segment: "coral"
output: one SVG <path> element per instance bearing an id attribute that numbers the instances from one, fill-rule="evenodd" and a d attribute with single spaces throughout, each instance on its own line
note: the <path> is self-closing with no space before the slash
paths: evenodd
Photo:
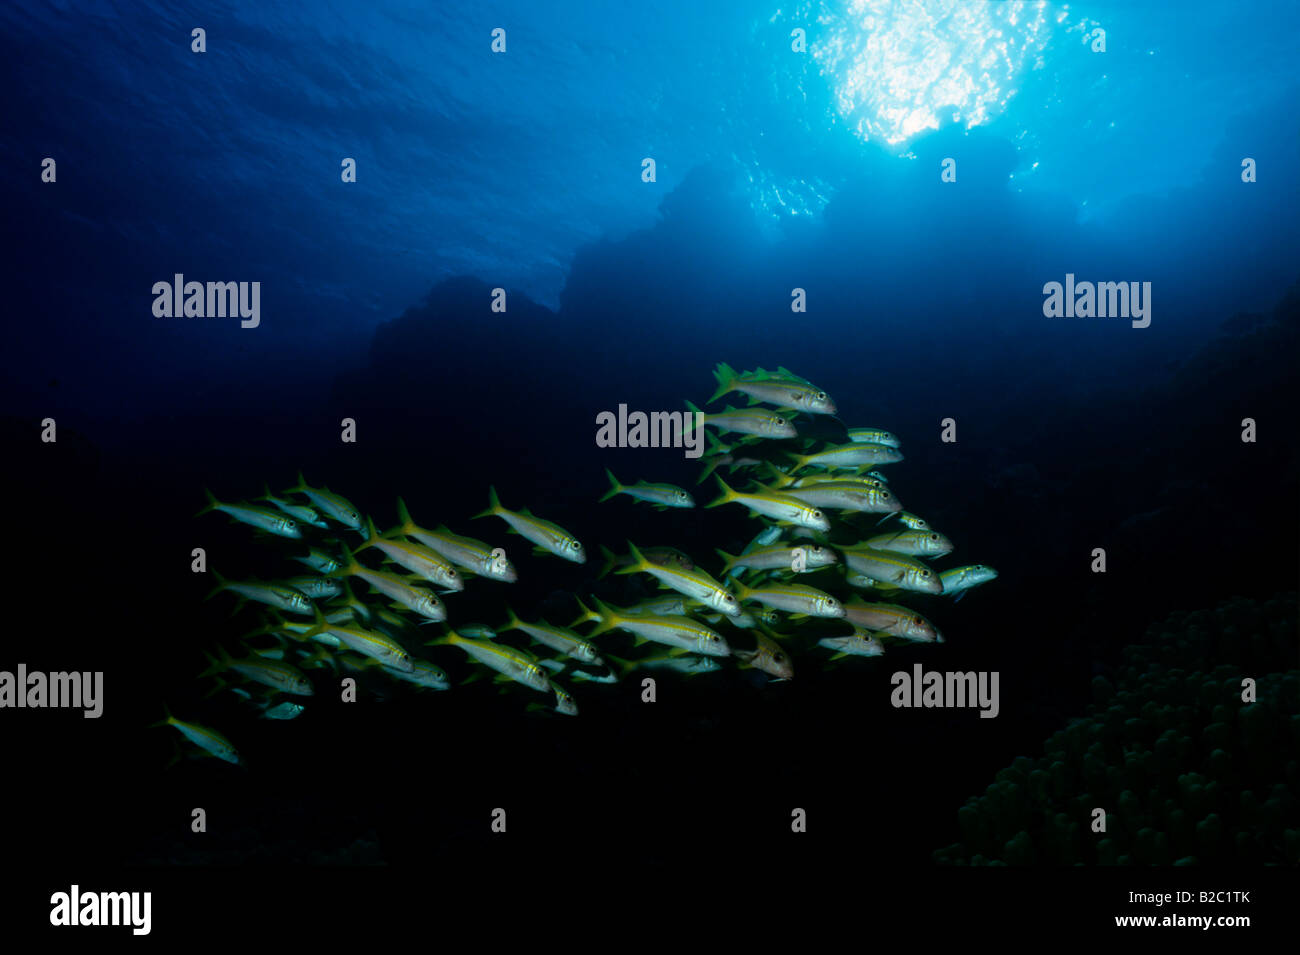
<path id="1" fill-rule="evenodd" d="M 1214 610 L 1175 614 L 1149 630 L 1145 642 L 1127 647 L 1115 682 L 1096 676 L 1088 714 L 1050 737 L 1040 760 L 1021 757 L 999 772 L 983 796 L 973 797 L 957 812 L 963 840 L 933 854 L 943 864 L 1136 864 L 1300 864 L 1300 765 L 1300 674 L 1296 662 L 1296 594 L 1286 594 L 1265 602 L 1233 598 Z M 1106 811 L 1106 832 L 1092 832 L 1092 812 L 1098 806 Z M 1242 702 L 1242 679 L 1256 680 L 1257 701 Z"/>

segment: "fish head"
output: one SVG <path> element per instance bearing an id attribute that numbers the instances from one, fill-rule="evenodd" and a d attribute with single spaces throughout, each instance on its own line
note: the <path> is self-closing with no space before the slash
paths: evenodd
<path id="1" fill-rule="evenodd" d="M 919 614 L 913 614 L 901 618 L 895 628 L 900 636 L 906 636 L 912 639 L 929 642 L 940 642 L 941 640 L 937 631 L 929 621 Z"/>
<path id="2" fill-rule="evenodd" d="M 573 655 L 583 662 L 597 665 L 603 663 L 595 647 L 589 643 L 580 643 L 575 646 Z"/>
<path id="3" fill-rule="evenodd" d="M 935 556 L 941 556 L 950 553 L 953 549 L 953 544 L 946 536 L 934 531 L 930 531 L 924 538 L 923 546 L 928 554 Z"/>
<path id="4" fill-rule="evenodd" d="M 918 589 L 924 592 L 937 594 L 942 593 L 944 589 L 942 581 L 937 573 L 928 568 L 919 568 L 914 575 L 914 581 Z"/>
<path id="5" fill-rule="evenodd" d="M 808 526 L 818 530 L 826 531 L 830 531 L 830 524 L 824 513 L 820 509 L 812 508 L 806 512 L 807 527 Z"/>
<path id="6" fill-rule="evenodd" d="M 311 614 L 313 605 L 307 596 L 299 592 L 294 592 L 287 597 L 288 602 L 294 611 L 304 614 Z"/>
<path id="7" fill-rule="evenodd" d="M 880 656 L 884 654 L 885 650 L 883 644 L 874 636 L 861 635 L 859 638 L 862 655 L 867 656 Z"/>
<path id="8" fill-rule="evenodd" d="M 700 652 L 708 656 L 722 657 L 731 655 L 731 651 L 726 641 L 721 635 L 712 632 L 701 637 L 699 642 Z"/>
<path id="9" fill-rule="evenodd" d="M 735 617 L 741 614 L 740 606 L 735 596 L 725 590 L 719 589 L 714 592 L 713 596 L 712 605 L 721 612 L 729 616 Z"/>
<path id="10" fill-rule="evenodd" d="M 304 679 L 295 679 L 293 682 L 293 692 L 299 695 L 309 696 L 314 695 L 314 688 L 310 682 Z"/>
<path id="11" fill-rule="evenodd" d="M 586 564 L 586 555 L 582 545 L 576 538 L 566 537 L 561 542 L 564 557 L 576 563 L 582 564 Z"/>
<path id="12" fill-rule="evenodd" d="M 279 526 L 279 531 L 283 536 L 296 539 L 301 539 L 302 533 L 296 521 L 288 518 L 280 519 Z"/>
<path id="13" fill-rule="evenodd" d="M 544 692 L 553 689 L 545 669 L 538 664 L 534 663 L 530 663 L 525 667 L 524 672 L 527 684 L 536 689 Z"/>
<path id="14" fill-rule="evenodd" d="M 676 490 L 673 495 L 673 500 L 674 506 L 685 508 L 691 508 L 695 506 L 695 502 L 691 494 L 684 490 Z"/>
<path id="15" fill-rule="evenodd" d="M 405 673 L 411 673 L 415 671 L 414 663 L 410 655 L 400 648 L 396 648 L 390 653 L 391 661 L 389 665 Z"/>
<path id="16" fill-rule="evenodd" d="M 803 545 L 806 551 L 808 567 L 814 566 L 821 567 L 836 563 L 838 559 L 837 554 L 831 549 L 821 545 Z"/>
<path id="17" fill-rule="evenodd" d="M 808 394 L 805 405 L 811 412 L 832 415 L 837 413 L 837 407 L 833 401 L 826 392 L 822 391 L 812 393 Z"/>
<path id="18" fill-rule="evenodd" d="M 842 604 L 833 596 L 827 595 L 818 599 L 818 602 L 823 616 L 835 618 L 842 618 L 846 616 L 846 611 Z"/>
<path id="19" fill-rule="evenodd" d="M 794 674 L 792 660 L 789 655 L 780 646 L 774 645 L 758 654 L 755 660 L 755 665 L 769 674 L 780 679 L 792 679 Z"/>
<path id="20" fill-rule="evenodd" d="M 790 419 L 782 415 L 779 415 L 772 419 L 767 430 L 771 437 L 786 438 L 797 437 L 797 432 L 793 423 Z"/>

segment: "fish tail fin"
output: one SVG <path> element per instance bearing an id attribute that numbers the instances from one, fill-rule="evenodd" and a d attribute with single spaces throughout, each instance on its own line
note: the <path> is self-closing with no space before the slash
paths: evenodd
<path id="1" fill-rule="evenodd" d="M 225 670 L 227 661 L 230 659 L 224 648 L 219 648 L 220 658 L 212 654 L 205 650 L 202 654 L 208 663 L 208 667 L 199 674 L 200 679 L 215 675 Z"/>
<path id="2" fill-rule="evenodd" d="M 498 628 L 498 632 L 501 632 L 522 629 L 522 622 L 518 616 L 513 610 L 511 605 L 507 604 L 505 608 L 508 618 L 506 625 Z"/>
<path id="3" fill-rule="evenodd" d="M 604 545 L 600 545 L 600 549 L 604 562 L 602 568 L 598 574 L 598 579 L 607 575 L 617 564 L 617 556 L 614 552 Z"/>
<path id="4" fill-rule="evenodd" d="M 373 520 L 369 515 L 365 519 L 364 533 L 365 539 L 356 549 L 358 552 L 372 546 L 382 538 L 377 531 Z"/>
<path id="5" fill-rule="evenodd" d="M 610 667 L 618 673 L 620 679 L 624 678 L 630 672 L 636 669 L 638 662 L 625 659 L 606 653 L 605 658 L 612 666 Z"/>
<path id="6" fill-rule="evenodd" d="M 297 473 L 297 484 L 287 490 L 286 493 L 302 493 L 308 486 L 302 471 L 300 468 Z"/>
<path id="7" fill-rule="evenodd" d="M 301 639 L 306 640 L 324 631 L 327 624 L 326 618 L 318 605 L 313 602 L 312 607 L 314 618 L 314 625 L 309 629 L 303 633 Z"/>
<path id="8" fill-rule="evenodd" d="M 339 544 L 342 556 L 341 567 L 336 571 L 328 576 L 351 576 L 362 568 L 355 556 L 346 543 L 340 540 Z"/>
<path id="9" fill-rule="evenodd" d="M 214 677 L 214 684 L 211 689 L 206 692 L 203 696 L 204 699 L 210 698 L 229 686 L 228 682 L 218 675 Z"/>
<path id="10" fill-rule="evenodd" d="M 206 595 L 205 600 L 209 600 L 227 588 L 227 581 L 214 569 L 209 570 L 216 582 L 216 586 Z"/>
<path id="11" fill-rule="evenodd" d="M 705 465 L 700 475 L 695 482 L 697 485 L 702 483 L 712 474 L 722 461 L 722 456 L 715 456 L 706 461 Z"/>
<path id="12" fill-rule="evenodd" d="M 214 510 L 219 507 L 221 503 L 209 489 L 205 486 L 204 491 L 206 503 L 204 507 L 196 513 L 196 517 L 201 516 Z"/>
<path id="13" fill-rule="evenodd" d="M 148 728 L 155 728 L 173 725 L 174 718 L 165 702 L 162 705 L 164 712 L 164 719 L 150 724 Z"/>
<path id="14" fill-rule="evenodd" d="M 683 434 L 690 434 L 695 428 L 698 419 L 702 428 L 703 423 L 702 418 L 697 419 L 697 416 L 701 416 L 703 413 L 700 408 L 687 399 L 685 404 L 689 411 L 687 418 L 683 425 Z"/>
<path id="15" fill-rule="evenodd" d="M 574 622 L 570 624 L 570 628 L 572 628 L 590 622 L 602 620 L 601 615 L 587 607 L 579 597 L 575 599 L 582 613 Z"/>
<path id="16" fill-rule="evenodd" d="M 637 573 L 650 564 L 633 543 L 629 539 L 628 543 L 633 562 L 624 567 L 617 570 L 615 574 L 622 575 Z"/>
<path id="17" fill-rule="evenodd" d="M 399 496 L 397 499 L 397 507 L 400 527 L 404 532 L 415 526 L 408 509 L 403 498 Z"/>
<path id="18" fill-rule="evenodd" d="M 793 452 L 784 452 L 786 457 L 792 460 L 793 465 L 788 473 L 792 475 L 797 471 L 804 467 L 807 461 L 807 456 L 797 454 Z"/>
<path id="19" fill-rule="evenodd" d="M 618 621 L 614 611 L 598 599 L 593 597 L 593 601 L 596 611 L 600 616 L 600 623 L 586 636 L 590 639 L 614 629 Z"/>
<path id="20" fill-rule="evenodd" d="M 490 486 L 489 491 L 489 507 L 484 511 L 477 514 L 473 515 L 471 519 L 476 519 L 490 516 L 494 516 L 500 513 L 502 509 L 497 493 L 494 486 Z"/>
<path id="21" fill-rule="evenodd" d="M 599 502 L 604 502 L 614 497 L 624 490 L 624 488 L 608 468 L 605 471 L 612 487 L 599 499 Z"/>
<path id="22" fill-rule="evenodd" d="M 719 362 L 713 373 L 718 386 L 714 393 L 709 399 L 707 403 L 714 403 L 726 394 L 734 390 L 734 386 L 737 375 L 734 369 L 724 362 Z"/>
<path id="23" fill-rule="evenodd" d="M 273 496 L 269 488 L 269 484 L 265 480 L 263 483 L 263 494 L 253 500 L 266 501 L 270 501 Z"/>
<path id="24" fill-rule="evenodd" d="M 454 645 L 459 635 L 453 630 L 449 629 L 447 632 L 424 643 L 425 646 L 433 646 Z"/>
<path id="25" fill-rule="evenodd" d="M 730 554 L 720 549 L 716 549 L 716 553 L 724 560 L 724 567 L 722 573 L 725 574 L 731 571 L 739 557 Z"/>
<path id="26" fill-rule="evenodd" d="M 715 474 L 714 477 L 720 487 L 722 493 L 720 497 L 709 504 L 705 505 L 706 509 L 719 506 L 735 499 L 737 493 L 727 485 L 720 476 Z"/>

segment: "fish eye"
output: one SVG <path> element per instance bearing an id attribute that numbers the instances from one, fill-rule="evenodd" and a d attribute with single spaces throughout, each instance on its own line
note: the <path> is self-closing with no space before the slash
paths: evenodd
<path id="1" fill-rule="evenodd" d="M 938 539 L 938 535 L 936 534 L 931 534 L 929 538 L 933 541 L 937 541 Z"/>
<path id="2" fill-rule="evenodd" d="M 823 400 L 827 397 L 825 392 L 818 392 L 816 396 L 817 400 Z"/>
<path id="3" fill-rule="evenodd" d="M 822 511 L 814 509 L 812 512 L 812 516 L 819 519 L 823 517 Z"/>
<path id="4" fill-rule="evenodd" d="M 930 571 L 928 570 L 923 570 L 921 573 L 921 577 L 926 578 L 930 577 Z"/>
<path id="5" fill-rule="evenodd" d="M 917 625 L 921 625 L 923 623 L 923 619 L 919 616 L 915 616 L 917 617 L 912 618 L 912 622 Z"/>

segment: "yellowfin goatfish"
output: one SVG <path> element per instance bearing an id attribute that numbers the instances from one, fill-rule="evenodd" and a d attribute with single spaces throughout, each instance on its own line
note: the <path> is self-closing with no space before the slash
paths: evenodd
<path id="1" fill-rule="evenodd" d="M 478 640 L 465 637 L 453 630 L 449 630 L 445 635 L 427 642 L 429 646 L 446 645 L 458 647 L 475 660 L 495 670 L 503 676 L 541 692 L 550 692 L 550 684 L 546 672 L 532 656 L 521 651 L 486 640 Z"/>
<path id="2" fill-rule="evenodd" d="M 823 531 L 831 529 L 828 520 L 820 510 L 782 492 L 765 491 L 753 494 L 736 492 L 725 484 L 719 476 L 714 476 L 721 488 L 723 494 L 705 507 L 710 508 L 733 502 L 739 503 L 754 512 L 777 521 Z"/>
<path id="3" fill-rule="evenodd" d="M 913 610 L 899 605 L 879 603 L 865 603 L 856 600 L 845 603 L 846 619 L 856 626 L 906 640 L 929 642 L 943 642 L 943 637 L 927 619 Z"/>
<path id="4" fill-rule="evenodd" d="M 819 646 L 836 651 L 830 659 L 834 660 L 849 656 L 860 656 L 871 657 L 884 655 L 885 649 L 882 643 L 867 631 L 860 631 L 848 636 L 823 638 L 817 642 Z"/>
<path id="5" fill-rule="evenodd" d="M 836 618 L 845 617 L 845 609 L 836 598 L 831 595 L 806 585 L 791 583 L 783 583 L 766 587 L 750 588 L 741 583 L 735 584 L 740 599 L 756 601 L 779 610 L 818 617 Z"/>
<path id="6" fill-rule="evenodd" d="M 399 498 L 397 503 L 401 524 L 387 536 L 399 534 L 414 538 L 443 556 L 456 565 L 487 578 L 511 583 L 517 580 L 517 572 L 500 547 L 495 549 L 480 540 L 453 534 L 442 524 L 435 530 L 424 529 L 413 522 L 403 500 Z"/>
<path id="7" fill-rule="evenodd" d="M 831 447 L 816 453 L 808 455 L 788 454 L 795 463 L 792 472 L 810 466 L 828 469 L 874 466 L 902 461 L 904 456 L 897 449 L 882 445 L 867 443 L 852 443 Z"/>
<path id="8" fill-rule="evenodd" d="M 777 374 L 770 374 L 760 367 L 756 372 L 739 374 L 726 363 L 719 363 L 713 374 L 719 386 L 710 399 L 711 403 L 732 392 L 739 392 L 746 395 L 753 401 L 759 401 L 785 408 L 816 414 L 836 414 L 836 406 L 825 392 L 783 368 L 778 368 Z"/>
<path id="9" fill-rule="evenodd" d="M 731 652 L 726 642 L 719 634 L 687 617 L 675 616 L 629 615 L 613 609 L 596 600 L 595 605 L 603 621 L 589 635 L 594 637 L 614 629 L 622 629 L 635 635 L 638 644 L 650 641 L 672 646 L 681 652 L 690 652 L 710 656 L 727 656 Z"/>
<path id="10" fill-rule="evenodd" d="M 868 513 L 891 513 L 901 509 L 901 504 L 891 492 L 883 487 L 855 481 L 838 481 L 834 480 L 814 483 L 806 486 L 786 487 L 778 492 L 812 506 Z"/>
<path id="11" fill-rule="evenodd" d="M 420 659 L 412 659 L 413 668 L 410 672 L 384 665 L 384 671 L 395 678 L 426 688 L 441 690 L 449 690 L 450 684 L 447 675 L 441 668 L 428 661 Z"/>
<path id="12" fill-rule="evenodd" d="M 549 708 L 539 703 L 532 703 L 525 707 L 528 712 L 549 709 L 556 713 L 563 715 L 575 716 L 579 713 L 576 701 L 570 693 L 551 680 L 551 688 L 555 696 L 554 706 Z"/>
<path id="13" fill-rule="evenodd" d="M 616 660 L 624 675 L 639 669 L 652 669 L 669 670 L 690 676 L 722 670 L 722 666 L 714 657 L 687 655 L 675 656 L 672 652 L 642 658 L 635 660 Z"/>
<path id="14" fill-rule="evenodd" d="M 693 415 L 701 415 L 699 419 L 691 418 L 688 423 L 688 428 L 693 425 L 695 420 L 702 420 L 704 425 L 711 425 L 722 430 L 773 439 L 792 438 L 798 435 L 793 423 L 786 416 L 776 412 L 756 408 L 738 409 L 727 407 L 720 413 L 705 414 L 696 406 L 687 400 L 686 405 Z"/>
<path id="15" fill-rule="evenodd" d="M 299 539 L 303 536 L 298 522 L 284 513 L 253 505 L 241 504 L 241 505 L 221 503 L 209 490 L 205 489 L 208 504 L 198 512 L 198 516 L 214 511 L 219 511 L 228 515 L 238 521 L 268 533 L 287 538 Z"/>
<path id="16" fill-rule="evenodd" d="M 255 682 L 289 694 L 307 696 L 315 694 L 312 685 L 296 667 L 285 663 L 259 656 L 245 659 L 234 659 L 223 648 L 219 648 L 220 659 L 204 652 L 210 666 L 200 674 L 201 678 L 229 671 L 233 671 Z"/>
<path id="17" fill-rule="evenodd" d="M 326 574 L 336 570 L 341 566 L 337 559 L 312 547 L 307 556 L 294 556 L 294 560 L 304 564 L 320 573 Z"/>
<path id="18" fill-rule="evenodd" d="M 239 595 L 241 606 L 244 600 L 253 600 L 291 613 L 308 614 L 313 613 L 313 603 L 300 591 L 287 587 L 257 582 L 239 582 L 227 581 L 215 571 L 212 572 L 219 585 L 208 594 L 208 599 L 220 592 L 229 591 Z"/>
<path id="19" fill-rule="evenodd" d="M 591 664 L 598 665 L 604 663 L 594 646 L 578 634 L 568 629 L 552 626 L 543 622 L 534 625 L 523 621 L 507 606 L 509 619 L 506 625 L 500 628 L 501 633 L 512 630 L 521 630 L 539 643 L 574 659 Z"/>
<path id="20" fill-rule="evenodd" d="M 653 563 L 668 566 L 673 566 L 686 571 L 694 569 L 694 562 L 684 553 L 668 546 L 657 546 L 643 549 L 642 553 L 646 559 Z M 603 577 L 612 569 L 625 567 L 636 561 L 631 555 L 618 556 L 602 544 L 601 552 L 605 562 L 598 577 Z"/>
<path id="21" fill-rule="evenodd" d="M 450 561 L 438 552 L 426 546 L 402 540 L 388 539 L 377 534 L 373 522 L 367 518 L 367 540 L 356 548 L 357 552 L 370 547 L 378 549 L 390 560 L 417 575 L 449 591 L 458 592 L 464 590 L 464 582 Z"/>
<path id="22" fill-rule="evenodd" d="M 300 576 L 284 580 L 285 585 L 293 588 L 314 599 L 331 598 L 341 595 L 344 589 L 340 581 L 327 577 Z"/>
<path id="23" fill-rule="evenodd" d="M 806 572 L 837 563 L 838 555 L 828 547 L 813 543 L 795 542 L 756 548 L 738 556 L 731 555 L 721 550 L 716 551 L 725 561 L 723 573 L 728 574 L 733 568 L 740 567 L 763 570 L 776 569 L 790 571 L 801 564 Z"/>
<path id="24" fill-rule="evenodd" d="M 733 649 L 733 655 L 742 661 L 743 665 L 753 667 L 780 680 L 788 680 L 793 679 L 794 674 L 792 661 L 788 653 L 779 646 L 773 639 L 762 633 L 755 633 L 756 648 L 752 650 Z"/>
<path id="25" fill-rule="evenodd" d="M 344 546 L 345 565 L 335 572 L 335 576 L 358 576 L 376 591 L 384 594 L 397 603 L 433 622 L 446 620 L 446 609 L 440 599 L 431 591 L 413 586 L 397 575 L 381 571 L 371 570 L 362 566 Z"/>
<path id="26" fill-rule="evenodd" d="M 318 633 L 329 635 L 356 652 L 394 669 L 410 672 L 414 671 L 414 663 L 408 653 L 392 639 L 378 632 L 327 621 L 317 608 L 315 628 L 307 632 L 307 637 L 313 637 Z"/>
<path id="27" fill-rule="evenodd" d="M 360 530 L 362 525 L 359 511 L 343 497 L 324 488 L 319 489 L 308 486 L 301 472 L 299 472 L 297 485 L 285 493 L 301 493 L 308 497 L 320 512 L 353 530 Z"/>
<path id="28" fill-rule="evenodd" d="M 848 569 L 853 573 L 864 575 L 878 582 L 902 589 L 928 593 L 943 593 L 944 586 L 937 573 L 915 558 L 891 552 L 863 548 L 859 549 L 843 549 L 842 554 Z"/>
<path id="29" fill-rule="evenodd" d="M 165 719 L 150 725 L 154 727 L 169 726 L 175 727 L 186 739 L 198 746 L 210 755 L 236 765 L 241 763 L 240 756 L 231 742 L 223 735 L 212 729 L 177 719 L 164 707 Z"/>
<path id="30" fill-rule="evenodd" d="M 951 541 L 943 535 L 933 530 L 906 530 L 874 536 L 861 545 L 873 549 L 914 556 L 929 557 L 943 556 L 951 552 L 953 548 Z"/>
<path id="31" fill-rule="evenodd" d="M 695 506 L 694 498 L 685 490 L 674 485 L 662 483 L 653 484 L 642 481 L 630 486 L 621 484 L 607 468 L 606 472 L 611 484 L 611 489 L 600 498 L 600 502 L 604 502 L 619 494 L 626 494 L 635 499 L 645 501 L 661 509 L 670 508 L 691 508 Z"/>
<path id="32" fill-rule="evenodd" d="M 923 519 L 915 515 L 905 511 L 900 511 L 897 516 L 899 520 L 909 528 L 915 530 L 925 530 L 929 529 L 928 523 Z"/>
<path id="33" fill-rule="evenodd" d="M 328 524 L 323 519 L 312 507 L 296 504 L 276 496 L 271 493 L 268 487 L 264 485 L 264 494 L 256 500 L 269 502 L 277 509 L 302 523 L 321 528 L 328 528 Z"/>
<path id="34" fill-rule="evenodd" d="M 998 575 L 996 570 L 986 565 L 969 565 L 943 571 L 940 575 L 942 581 L 945 594 L 955 594 L 959 600 L 964 592 L 974 587 L 995 579 Z"/>
<path id="35" fill-rule="evenodd" d="M 527 509 L 516 512 L 510 510 L 501 505 L 494 487 L 490 487 L 490 501 L 488 509 L 474 516 L 476 518 L 498 516 L 504 519 L 512 529 L 537 545 L 539 549 L 576 563 L 582 564 L 586 562 L 586 556 L 582 544 L 564 529 L 553 523 L 533 516 Z"/>
<path id="36" fill-rule="evenodd" d="M 867 443 L 883 445 L 888 447 L 899 448 L 901 444 L 897 437 L 887 431 L 871 428 L 856 428 L 847 430 L 847 436 L 852 443 Z"/>
<path id="37" fill-rule="evenodd" d="M 305 706 L 291 701 L 284 701 L 277 704 L 264 706 L 260 715 L 262 718 L 274 720 L 289 720 L 295 718 L 305 711 Z"/>
<path id="38" fill-rule="evenodd" d="M 735 597 L 717 581 L 700 569 L 684 570 L 673 566 L 659 565 L 649 561 L 629 542 L 630 550 L 635 562 L 618 571 L 619 575 L 640 572 L 648 573 L 672 589 L 707 605 L 729 616 L 737 616 L 740 612 L 740 607 Z"/>

